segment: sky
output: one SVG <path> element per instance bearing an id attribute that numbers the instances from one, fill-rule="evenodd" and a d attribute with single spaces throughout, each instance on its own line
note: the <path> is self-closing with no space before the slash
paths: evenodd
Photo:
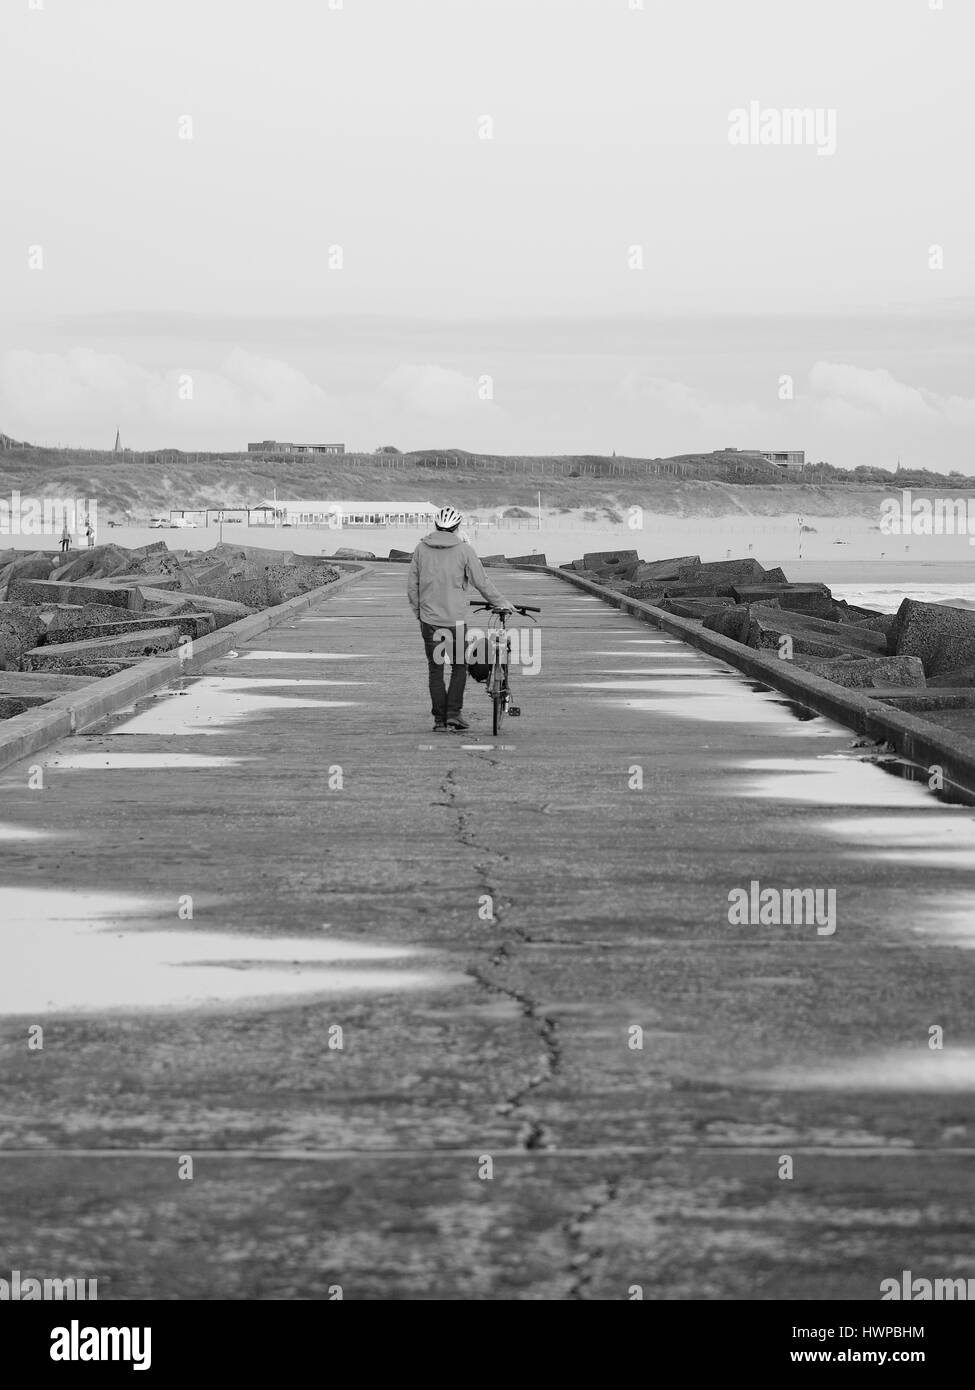
<path id="1" fill-rule="evenodd" d="M 0 0 L 0 431 L 38 443 L 111 447 L 117 428 L 131 448 L 239 449 L 259 438 L 520 453 L 617 453 L 654 456 L 724 447 L 796 449 L 839 466 L 931 467 L 975 473 L 975 426 L 971 56 L 975 14 L 971 0 L 548 0 L 22 0 Z"/>

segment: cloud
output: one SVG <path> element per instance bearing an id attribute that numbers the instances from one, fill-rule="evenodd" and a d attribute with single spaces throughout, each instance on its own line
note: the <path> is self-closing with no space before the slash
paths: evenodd
<path id="1" fill-rule="evenodd" d="M 721 435 L 720 444 L 732 442 L 745 431 L 751 436 L 744 447 L 762 447 L 753 443 L 752 436 L 773 428 L 770 415 L 753 402 L 724 402 L 680 381 L 653 375 L 636 367 L 627 371 L 618 383 L 616 394 L 621 401 L 647 407 L 654 413 L 648 416 L 647 424 L 656 429 L 667 419 L 697 433 L 686 436 L 685 450 L 704 446 L 700 441 L 706 436 Z"/>
<path id="2" fill-rule="evenodd" d="M 825 415 L 836 423 L 853 423 L 871 416 L 924 424 L 975 424 L 975 399 L 957 396 L 944 396 L 926 389 L 911 386 L 899 381 L 885 368 L 867 369 L 847 364 L 819 361 L 810 370 L 809 384 Z"/>
<path id="3" fill-rule="evenodd" d="M 478 378 L 433 364 L 418 364 L 400 363 L 382 382 L 380 390 L 401 407 L 425 416 L 434 417 L 458 416 L 474 407 L 483 412 L 484 407 L 491 404 L 490 398 L 484 399 L 479 392 L 480 382 Z"/>
<path id="4" fill-rule="evenodd" d="M 330 439 L 341 426 L 341 415 L 331 394 L 288 363 L 233 349 L 216 370 L 151 369 L 110 353 L 77 347 L 60 354 L 13 350 L 0 354 L 0 422 L 7 433 L 33 442 L 94 444 L 102 438 L 108 448 L 118 426 L 125 442 L 137 447 L 154 447 L 160 444 L 199 447 L 216 436 L 229 448 L 241 448 L 248 440 L 268 437 Z"/>

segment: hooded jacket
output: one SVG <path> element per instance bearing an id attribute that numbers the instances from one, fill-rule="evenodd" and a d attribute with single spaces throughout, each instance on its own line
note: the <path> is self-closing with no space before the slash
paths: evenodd
<path id="1" fill-rule="evenodd" d="M 469 595 L 472 586 L 488 602 L 503 605 L 506 601 L 491 582 L 472 546 L 455 532 L 435 531 L 422 538 L 411 556 L 408 579 L 408 598 L 415 615 L 422 621 L 437 626 L 452 626 L 469 619 Z"/>

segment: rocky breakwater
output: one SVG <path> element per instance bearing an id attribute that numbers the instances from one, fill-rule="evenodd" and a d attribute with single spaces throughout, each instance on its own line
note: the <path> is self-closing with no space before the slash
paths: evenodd
<path id="1" fill-rule="evenodd" d="M 562 566 L 606 588 L 688 620 L 748 648 L 776 656 L 805 671 L 975 739 L 975 611 L 905 599 L 895 614 L 884 614 L 838 600 L 824 583 L 790 583 L 781 569 L 766 569 L 753 556 L 703 564 L 697 555 L 644 560 L 634 550 L 594 553 Z"/>
<path id="2" fill-rule="evenodd" d="M 170 551 L 165 541 L 159 541 L 132 550 L 109 544 L 90 548 L 72 557 L 48 552 L 0 552 L 0 718 L 13 716 L 90 682 L 125 669 L 148 657 L 168 653 L 188 638 L 197 638 L 246 616 L 336 580 L 340 572 L 321 559 L 255 547 L 220 544 L 205 552 Z"/>

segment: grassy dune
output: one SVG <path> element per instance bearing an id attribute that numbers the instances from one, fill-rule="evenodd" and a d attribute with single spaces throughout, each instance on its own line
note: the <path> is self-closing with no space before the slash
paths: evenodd
<path id="1" fill-rule="evenodd" d="M 27 452 L 0 451 L 0 497 L 18 489 L 25 497 L 96 497 L 101 517 L 143 516 L 181 506 L 253 506 L 276 490 L 279 497 L 449 500 L 465 508 L 507 506 L 535 507 L 540 489 L 545 508 L 617 513 L 632 505 L 672 516 L 774 516 L 797 511 L 818 516 L 876 516 L 881 498 L 894 492 L 894 482 L 805 483 L 769 481 L 739 481 L 687 476 L 685 472 L 728 473 L 711 458 L 656 461 L 675 472 L 648 475 L 638 460 L 496 458 L 477 463 L 458 453 L 449 468 L 432 466 L 421 457 L 407 456 L 392 468 L 371 457 L 299 458 L 266 462 L 247 456 L 156 461 L 143 455 L 121 455 L 39 449 Z M 627 468 L 624 476 L 582 472 L 586 466 Z"/>

